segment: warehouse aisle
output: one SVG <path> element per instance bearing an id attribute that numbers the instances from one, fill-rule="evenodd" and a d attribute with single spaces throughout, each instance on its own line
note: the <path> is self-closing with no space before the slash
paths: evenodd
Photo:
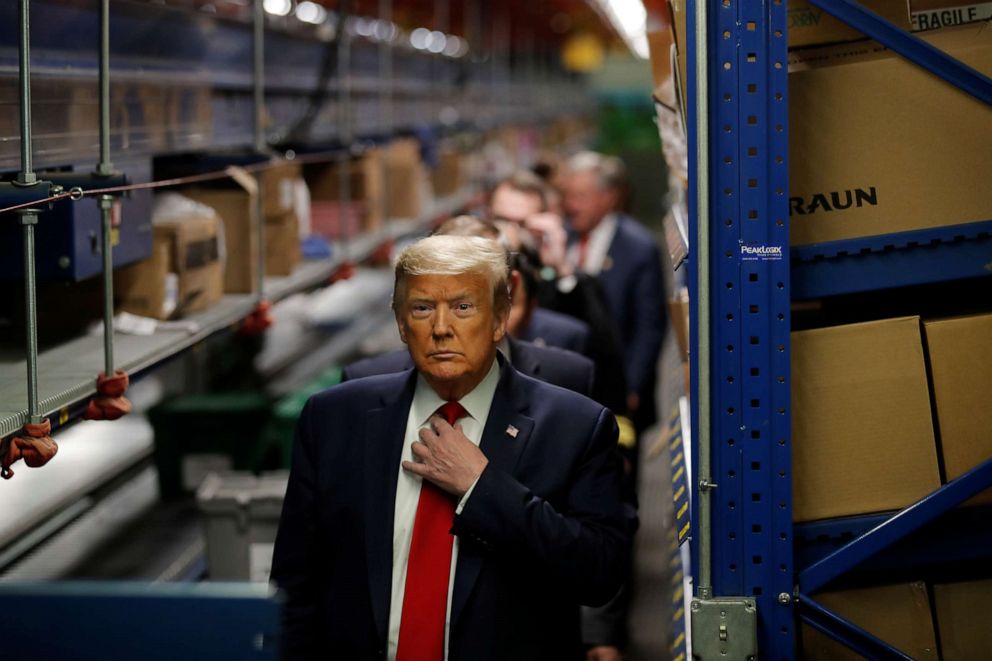
<path id="1" fill-rule="evenodd" d="M 651 441 L 641 444 L 641 472 L 638 492 L 641 526 L 635 540 L 634 589 L 629 620 L 630 642 L 627 657 L 628 661 L 657 661 L 669 659 L 672 609 L 671 588 L 672 571 L 669 561 L 674 525 L 671 485 L 671 469 L 667 452 L 653 451 L 655 434 Z M 677 347 L 673 334 L 669 331 L 664 342 L 659 367 L 659 411 L 670 411 L 682 393 L 680 378 L 681 370 Z"/>

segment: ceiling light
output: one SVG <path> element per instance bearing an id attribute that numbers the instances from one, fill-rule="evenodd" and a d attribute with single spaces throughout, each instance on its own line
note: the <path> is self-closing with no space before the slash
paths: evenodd
<path id="1" fill-rule="evenodd" d="M 298 5 L 295 13 L 297 18 L 301 21 L 316 25 L 323 23 L 327 17 L 327 10 L 320 5 L 309 0 L 305 0 Z"/>
<path id="2" fill-rule="evenodd" d="M 432 31 L 430 34 L 427 44 L 427 48 L 431 53 L 439 54 L 443 52 L 445 48 L 447 39 L 443 33 L 439 31 Z"/>
<path id="3" fill-rule="evenodd" d="M 462 39 L 454 35 L 449 35 L 443 50 L 443 54 L 449 57 L 457 57 L 462 45 Z"/>
<path id="4" fill-rule="evenodd" d="M 264 0 L 263 5 L 264 10 L 268 13 L 277 16 L 287 16 L 292 9 L 292 4 L 291 0 Z"/>
<path id="5" fill-rule="evenodd" d="M 431 36 L 431 32 L 424 28 L 417 28 L 411 32 L 409 40 L 411 45 L 418 50 L 425 50 L 428 46 Z"/>
<path id="6" fill-rule="evenodd" d="M 649 53 L 646 32 L 646 12 L 642 0 L 596 0 L 599 7 L 609 20 L 617 32 L 623 39 L 633 54 L 643 59 L 648 59 Z"/>

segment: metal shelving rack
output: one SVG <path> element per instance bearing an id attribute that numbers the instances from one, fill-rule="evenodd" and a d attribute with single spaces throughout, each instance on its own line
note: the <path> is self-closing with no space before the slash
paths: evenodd
<path id="1" fill-rule="evenodd" d="M 687 1 L 688 107 L 691 334 L 693 461 L 691 655 L 704 660 L 720 658 L 794 660 L 799 619 L 870 658 L 909 658 L 902 653 L 816 603 L 809 595 L 838 577 L 858 568 L 954 559 L 948 544 L 917 544 L 913 553 L 904 552 L 927 524 L 938 525 L 950 539 L 989 539 L 988 519 L 976 529 L 960 511 L 934 521 L 992 483 L 992 460 L 986 461 L 900 513 L 807 524 L 794 530 L 791 517 L 790 304 L 792 300 L 989 275 L 990 222 L 790 249 L 788 236 L 787 12 L 784 0 Z M 992 104 L 992 81 L 847 0 L 811 0 L 817 6 L 977 98 Z"/>

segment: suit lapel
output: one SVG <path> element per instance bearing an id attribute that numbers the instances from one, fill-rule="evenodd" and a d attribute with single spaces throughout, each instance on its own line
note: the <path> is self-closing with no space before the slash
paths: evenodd
<path id="1" fill-rule="evenodd" d="M 491 469 L 513 474 L 519 459 L 530 438 L 534 425 L 534 419 L 525 415 L 529 406 L 526 395 L 522 392 L 516 370 L 508 364 L 503 364 L 500 382 L 497 388 L 481 440 L 480 447 L 488 459 Z M 451 610 L 451 626 L 457 624 L 483 564 L 484 557 L 480 549 L 472 543 L 460 543 Z"/>
<path id="2" fill-rule="evenodd" d="M 401 389 L 383 396 L 381 407 L 367 411 L 366 436 L 364 440 L 365 456 L 364 472 L 365 500 L 365 531 L 371 602 L 380 639 L 386 641 L 391 589 L 394 514 L 398 472 L 407 420 L 416 382 L 416 372 L 412 371 Z"/>

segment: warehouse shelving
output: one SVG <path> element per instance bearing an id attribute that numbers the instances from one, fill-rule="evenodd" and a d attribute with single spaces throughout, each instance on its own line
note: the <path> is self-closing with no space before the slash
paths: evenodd
<path id="1" fill-rule="evenodd" d="M 794 300 L 988 276 L 992 259 L 989 221 L 789 249 L 786 4 L 780 0 L 755 1 L 687 2 L 690 265 L 693 462 L 692 563 L 694 598 L 691 610 L 693 654 L 702 659 L 732 658 L 795 659 L 799 620 L 871 658 L 909 658 L 820 605 L 809 594 L 856 569 L 897 571 L 929 564 L 986 560 L 990 530 L 985 509 L 953 508 L 992 484 L 992 460 L 984 462 L 901 512 L 793 526 L 790 409 L 790 302 Z M 849 23 L 898 53 L 983 100 L 992 100 L 992 81 L 847 0 L 812 0 L 817 7 Z"/>
<path id="2" fill-rule="evenodd" d="M 120 367 L 135 377 L 218 332 L 234 327 L 255 308 L 255 296 L 228 294 L 214 307 L 186 318 L 182 327 L 167 327 L 149 335 L 129 335 L 115 332 L 114 341 Z M 96 394 L 94 374 L 102 360 L 102 335 L 89 335 L 68 341 L 41 353 L 39 371 L 40 407 L 56 428 L 76 418 L 90 397 Z M 292 294 L 326 283 L 334 271 L 345 262 L 362 262 L 383 243 L 425 231 L 433 220 L 454 213 L 471 199 L 472 190 L 440 200 L 419 219 L 395 220 L 387 223 L 382 230 L 357 237 L 346 244 L 338 244 L 331 258 L 304 262 L 291 276 L 266 278 L 265 296 L 276 303 Z M 0 349 L 0 397 L 4 410 L 0 412 L 0 438 L 15 432 L 25 424 L 27 414 L 23 378 L 25 367 L 20 347 Z"/>

